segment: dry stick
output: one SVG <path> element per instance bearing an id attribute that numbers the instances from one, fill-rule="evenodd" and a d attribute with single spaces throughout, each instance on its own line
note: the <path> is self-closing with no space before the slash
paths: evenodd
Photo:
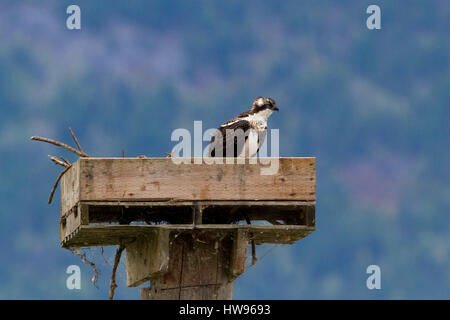
<path id="1" fill-rule="evenodd" d="M 88 264 L 93 268 L 94 272 L 94 276 L 92 277 L 91 281 L 96 288 L 98 289 L 97 281 L 99 273 L 94 263 L 86 259 L 85 254 L 80 254 L 76 252 L 73 248 L 69 248 L 70 251 L 74 254 L 80 257 L 80 258 L 84 263 Z"/>
<path id="2" fill-rule="evenodd" d="M 52 144 L 66 149 L 82 157 L 89 157 L 89 155 L 82 151 L 77 150 L 70 146 L 61 142 L 51 139 L 41 137 L 37 136 L 33 136 L 32 135 L 31 140 L 40 141 Z"/>
<path id="3" fill-rule="evenodd" d="M 70 146 L 66 144 L 52 139 L 36 136 L 31 136 L 31 140 L 46 142 L 66 149 L 82 157 L 89 157 L 89 155 L 82 151 L 81 147 L 78 142 L 78 141 L 70 127 L 69 128 L 70 133 L 71 132 L 72 136 L 80 150 L 77 150 Z M 69 161 L 62 157 L 61 158 L 64 162 L 61 161 L 55 157 L 49 155 L 50 159 L 54 162 L 63 166 L 66 167 L 65 170 L 60 173 L 52 189 L 49 197 L 48 204 L 51 204 L 53 197 L 55 191 L 61 178 L 67 170 L 71 167 L 71 163 Z"/>
<path id="4" fill-rule="evenodd" d="M 77 146 L 79 150 L 79 151 L 83 152 L 83 151 L 75 135 L 70 127 L 68 128 Z"/>
<path id="5" fill-rule="evenodd" d="M 106 264 L 109 264 L 109 261 L 105 258 L 104 253 L 104 247 L 103 246 L 99 248 L 101 248 L 101 255 L 104 260 Z"/>
<path id="6" fill-rule="evenodd" d="M 111 301 L 114 297 L 115 290 L 117 287 L 116 281 L 115 280 L 116 272 L 118 265 L 120 261 L 122 251 L 126 248 L 125 247 L 122 243 L 118 246 L 120 247 L 117 249 L 114 261 L 114 264 L 112 272 L 110 284 L 109 298 Z"/>
<path id="7" fill-rule="evenodd" d="M 254 265 L 257 261 L 258 260 L 256 256 L 256 249 L 255 242 L 253 238 L 253 234 L 251 231 L 249 234 L 252 239 L 251 238 L 252 252 L 252 265 Z M 245 219 L 248 225 L 251 225 L 251 221 L 247 214 L 245 214 Z"/>
<path id="8" fill-rule="evenodd" d="M 62 156 L 60 156 L 61 159 L 70 166 L 71 166 L 71 163 L 66 159 Z"/>
<path id="9" fill-rule="evenodd" d="M 268 254 L 273 250 L 279 246 L 285 244 L 280 244 L 278 243 L 274 245 L 263 254 L 260 256 L 259 260 L 261 260 Z M 253 266 L 255 264 L 251 264 L 245 267 L 246 270 Z"/>
<path id="10" fill-rule="evenodd" d="M 54 156 L 48 155 L 49 158 L 56 164 L 58 164 L 62 166 L 68 168 L 66 167 L 70 167 L 70 164 L 68 164 L 64 161 L 59 160 L 59 159 Z"/>
<path id="11" fill-rule="evenodd" d="M 62 177 L 71 167 L 70 165 L 69 167 L 65 168 L 58 176 L 54 185 L 52 189 L 49 197 L 48 204 L 51 204 L 53 198 L 54 192 L 55 192 L 59 182 Z"/>

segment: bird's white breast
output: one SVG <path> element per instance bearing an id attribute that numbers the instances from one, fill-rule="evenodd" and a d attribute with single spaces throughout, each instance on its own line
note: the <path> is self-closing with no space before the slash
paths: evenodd
<path id="1" fill-rule="evenodd" d="M 267 109 L 252 115 L 249 115 L 247 120 L 250 122 L 251 127 L 258 131 L 261 131 L 266 129 L 267 125 L 267 121 L 269 117 L 273 112 L 272 110 Z"/>

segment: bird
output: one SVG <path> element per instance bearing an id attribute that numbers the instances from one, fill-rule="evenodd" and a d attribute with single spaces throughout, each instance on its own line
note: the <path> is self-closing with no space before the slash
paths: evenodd
<path id="1" fill-rule="evenodd" d="M 273 112 L 279 110 L 274 99 L 260 96 L 254 100 L 250 110 L 246 111 L 235 117 L 223 123 L 214 133 L 212 137 L 208 152 L 208 156 L 213 157 L 224 157 L 251 158 L 257 154 L 267 135 L 267 123 L 268 119 Z"/>

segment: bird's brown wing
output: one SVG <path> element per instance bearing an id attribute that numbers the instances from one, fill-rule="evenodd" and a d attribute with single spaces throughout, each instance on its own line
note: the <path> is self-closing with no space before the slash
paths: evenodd
<path id="1" fill-rule="evenodd" d="M 222 126 L 217 129 L 212 138 L 209 150 L 209 157 L 225 157 L 229 156 L 236 157 L 241 153 L 248 136 L 250 125 L 249 121 L 241 119 L 243 120 L 235 120 L 226 122 Z M 227 154 L 227 149 L 232 152 L 228 156 Z M 230 150 L 230 147 L 234 149 L 233 151 Z"/>

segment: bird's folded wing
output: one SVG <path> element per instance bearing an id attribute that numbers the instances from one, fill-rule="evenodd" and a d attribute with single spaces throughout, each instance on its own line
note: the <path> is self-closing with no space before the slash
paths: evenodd
<path id="1" fill-rule="evenodd" d="M 250 128 L 250 123 L 246 120 L 243 119 L 239 120 L 235 120 L 229 121 L 218 128 L 212 137 L 208 155 L 211 157 L 221 156 L 225 157 L 227 154 L 227 146 L 234 146 L 234 152 L 231 152 L 235 158 L 239 154 L 240 154 L 248 137 L 248 133 Z"/>

